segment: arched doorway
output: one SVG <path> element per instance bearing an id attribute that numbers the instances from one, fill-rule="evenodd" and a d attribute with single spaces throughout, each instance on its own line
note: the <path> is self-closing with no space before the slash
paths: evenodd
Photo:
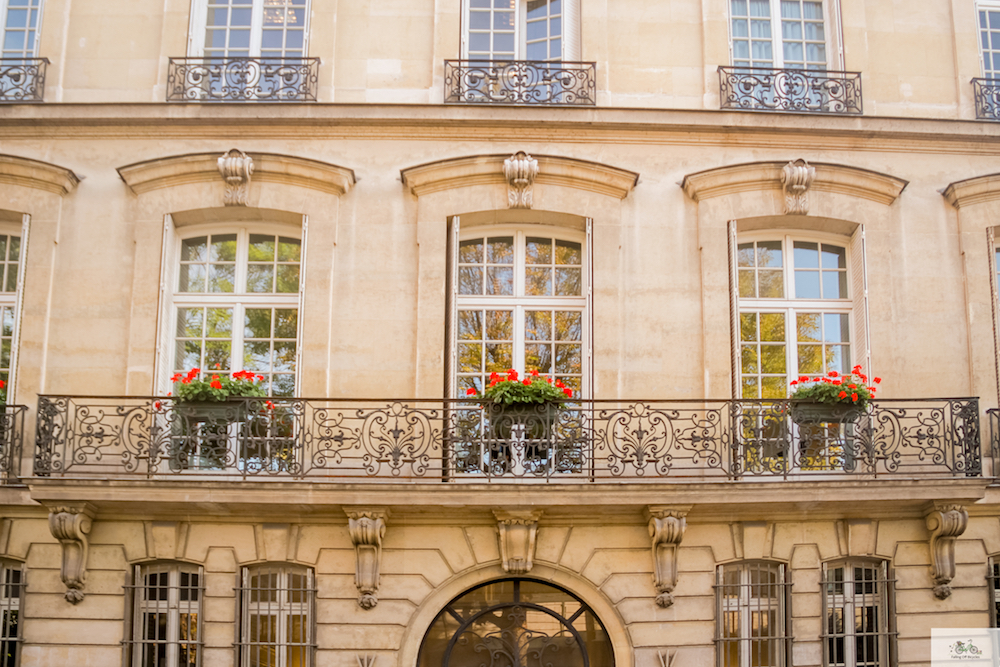
<path id="1" fill-rule="evenodd" d="M 613 667 L 614 661 L 610 639 L 600 619 L 582 600 L 564 589 L 540 580 L 519 578 L 493 581 L 468 590 L 448 603 L 432 623 L 421 644 L 418 667 Z"/>

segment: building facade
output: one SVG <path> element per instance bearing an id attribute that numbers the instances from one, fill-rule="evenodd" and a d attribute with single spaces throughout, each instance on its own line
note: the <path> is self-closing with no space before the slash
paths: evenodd
<path id="1" fill-rule="evenodd" d="M 456 667 L 461 666 L 773 667 L 929 665 L 932 629 L 997 627 L 1000 607 L 1000 493 L 994 484 L 1000 353 L 997 332 L 1000 241 L 1000 4 L 992 0 L 639 0 L 612 4 L 589 0 L 0 0 L 0 376 L 6 389 L 0 491 L 0 652 L 4 666 Z M 495 376 L 511 370 L 567 387 L 567 399 L 509 412 L 480 398 Z M 875 399 L 818 414 L 788 393 L 817 379 L 876 387 Z M 230 401 L 191 400 L 198 383 L 258 388 Z"/>

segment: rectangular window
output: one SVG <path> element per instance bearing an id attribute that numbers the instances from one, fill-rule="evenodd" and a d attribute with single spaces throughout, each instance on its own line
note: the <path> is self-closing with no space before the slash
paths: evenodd
<path id="1" fill-rule="evenodd" d="M 290 565 L 262 565 L 243 569 L 240 593 L 241 604 L 240 651 L 240 667 L 313 667 L 315 590 L 312 569 Z"/>
<path id="2" fill-rule="evenodd" d="M 719 566 L 717 573 L 716 595 L 717 611 L 717 662 L 720 667 L 784 667 L 788 662 L 789 637 L 787 627 L 787 587 L 785 566 L 779 563 L 759 562 L 745 562 Z"/>
<path id="3" fill-rule="evenodd" d="M 309 0 L 195 0 L 192 7 L 191 47 L 189 55 L 217 58 L 252 57 L 301 58 L 307 54 Z"/>
<path id="4" fill-rule="evenodd" d="M 989 598 L 989 605 L 991 616 L 990 628 L 1000 628 L 1000 557 L 994 556 L 989 559 L 988 568 Z"/>
<path id="5" fill-rule="evenodd" d="M 200 618 L 203 593 L 203 573 L 197 566 L 175 563 L 158 563 L 136 566 L 133 590 L 133 610 L 130 664 L 136 667 L 197 667 L 201 664 L 202 642 Z"/>
<path id="6" fill-rule="evenodd" d="M 38 35 L 41 18 L 41 0 L 0 0 L 0 23 L 3 27 L 2 49 L 0 47 L 0 57 L 7 59 L 25 59 L 35 57 L 37 53 Z"/>
<path id="7" fill-rule="evenodd" d="M 824 638 L 824 666 L 829 667 L 885 667 L 890 664 L 890 644 L 893 618 L 889 608 L 891 583 L 886 562 L 848 561 L 843 563 L 825 565 L 823 586 L 825 627 Z"/>
<path id="8" fill-rule="evenodd" d="M 823 2 L 816 0 L 730 0 L 732 65 L 736 66 L 824 70 L 828 68 L 826 19 Z"/>
<path id="9" fill-rule="evenodd" d="M 464 0 L 463 58 L 474 60 L 524 60 L 553 62 L 579 60 L 579 0 Z"/>
<path id="10" fill-rule="evenodd" d="M 1000 3 L 981 0 L 978 4 L 978 19 L 983 76 L 992 79 L 1000 79 Z"/>
<path id="11" fill-rule="evenodd" d="M 22 625 L 20 621 L 20 609 L 25 584 L 22 564 L 9 561 L 0 561 L 0 667 L 15 667 L 19 664 L 20 648 L 22 641 Z"/>

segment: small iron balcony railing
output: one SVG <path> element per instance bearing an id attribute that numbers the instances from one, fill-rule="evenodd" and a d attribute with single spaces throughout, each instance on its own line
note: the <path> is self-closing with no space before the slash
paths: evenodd
<path id="1" fill-rule="evenodd" d="M 237 399 L 219 403 L 181 403 L 168 398 L 40 396 L 33 472 L 37 476 L 147 476 L 200 475 L 345 481 L 419 479 L 454 482 L 520 480 L 578 483 L 593 482 L 718 481 L 752 477 L 853 476 L 963 477 L 981 475 L 979 410 L 977 398 L 882 401 L 837 414 L 813 413 L 796 401 L 633 401 L 591 400 L 512 411 L 462 400 Z"/>
<path id="2" fill-rule="evenodd" d="M 46 69 L 50 61 L 46 58 L 0 58 L 0 103 L 27 103 L 42 102 L 44 98 L 44 88 Z"/>
<path id="3" fill-rule="evenodd" d="M 169 58 L 166 101 L 171 102 L 313 102 L 317 100 L 319 58 L 290 58 L 211 57 L 207 58 Z"/>
<path id="4" fill-rule="evenodd" d="M 501 61 L 497 60 L 445 60 L 444 100 L 446 104 L 542 105 L 551 106 L 594 106 L 596 102 L 596 64 L 591 62 Z"/>
<path id="5" fill-rule="evenodd" d="M 1000 120 L 1000 80 L 996 79 L 982 78 L 973 78 L 972 82 L 974 90 L 974 95 L 976 114 L 976 118 L 982 120 Z"/>
<path id="6" fill-rule="evenodd" d="M 24 438 L 24 420 L 27 406 L 19 405 L 5 405 L 0 408 L 0 483 L 13 483 L 19 481 L 21 460 Z"/>
<path id="7" fill-rule="evenodd" d="M 859 115 L 863 113 L 860 72 L 821 71 L 815 70 L 720 66 L 718 70 L 720 78 L 720 100 L 722 109 L 779 112 L 818 113 L 822 114 Z"/>

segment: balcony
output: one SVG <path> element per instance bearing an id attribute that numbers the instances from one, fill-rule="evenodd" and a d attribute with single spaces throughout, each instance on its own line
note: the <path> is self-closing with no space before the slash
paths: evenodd
<path id="1" fill-rule="evenodd" d="M 24 434 L 24 419 L 27 407 L 22 405 L 5 405 L 0 410 L 0 483 L 7 484 L 18 482 L 21 455 L 23 450 Z"/>
<path id="2" fill-rule="evenodd" d="M 565 106 L 596 106 L 596 64 L 592 62 L 501 61 L 472 60 L 445 60 L 444 103 L 449 104 L 467 104 Z"/>
<path id="3" fill-rule="evenodd" d="M 974 90 L 974 98 L 975 102 L 976 118 L 982 120 L 1000 120 L 1000 80 L 984 78 L 973 78 L 972 82 Z"/>
<path id="4" fill-rule="evenodd" d="M 194 404 L 153 397 L 89 397 L 48 395 L 39 398 L 34 469 L 35 477 L 82 478 L 300 479 L 322 482 L 572 483 L 718 482 L 759 479 L 914 479 L 980 477 L 982 473 L 978 398 L 879 401 L 835 418 L 810 415 L 796 401 L 637 401 L 589 400 L 547 409 L 510 413 L 462 400 L 237 399 L 224 403 Z"/>
<path id="5" fill-rule="evenodd" d="M 313 102 L 317 101 L 319 58 L 266 58 L 232 57 L 228 58 L 170 58 L 168 69 L 166 101 L 171 102 Z"/>
<path id="6" fill-rule="evenodd" d="M 46 69 L 50 61 L 46 58 L 0 58 L 0 103 L 29 103 L 42 102 L 44 97 L 44 88 Z"/>
<path id="7" fill-rule="evenodd" d="M 861 72 L 850 72 L 720 66 L 718 70 L 720 78 L 720 100 L 722 109 L 755 111 L 855 115 L 862 114 Z"/>

